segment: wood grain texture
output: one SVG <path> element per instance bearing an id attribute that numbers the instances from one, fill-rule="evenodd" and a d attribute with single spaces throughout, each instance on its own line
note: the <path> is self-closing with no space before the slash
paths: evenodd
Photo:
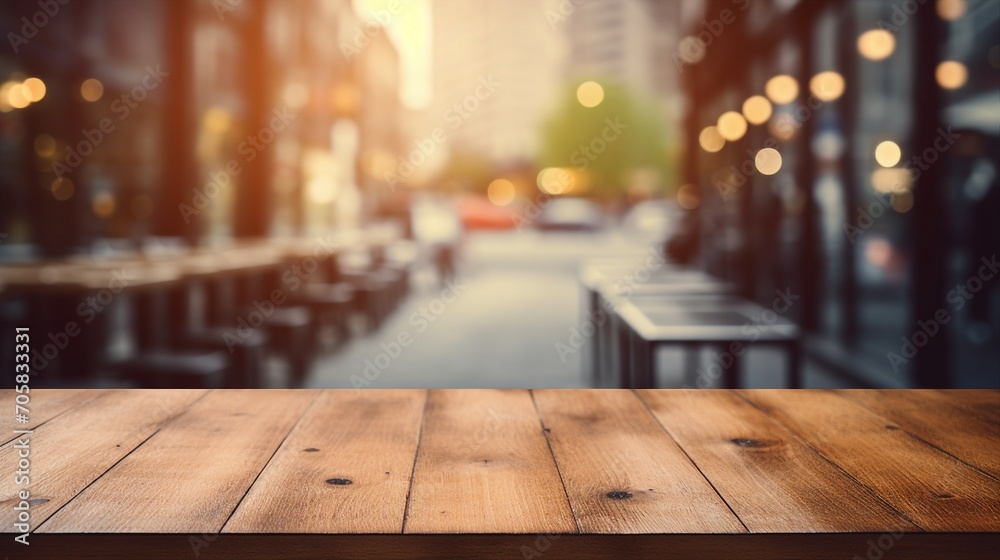
<path id="1" fill-rule="evenodd" d="M 849 402 L 832 391 L 800 390 L 792 394 L 771 390 L 740 391 L 748 400 L 789 428 L 816 450 L 874 492 L 924 530 L 933 531 L 1000 531 L 1000 483 L 935 448 L 927 445 L 867 410 L 857 406 L 845 406 Z"/>
<path id="2" fill-rule="evenodd" d="M 93 557 L 83 546 L 98 547 L 101 558 L 245 557 L 262 554 L 302 557 L 522 558 L 661 557 L 665 554 L 693 557 L 799 558 L 872 557 L 871 543 L 890 538 L 888 556 L 977 558 L 1000 545 L 1000 482 L 988 471 L 997 463 L 996 423 L 990 419 L 997 391 L 881 391 L 473 390 L 105 390 L 49 393 L 50 418 L 31 433 L 32 517 L 35 532 L 29 552 L 40 558 Z M 12 531 L 14 486 L 10 477 L 0 477 L 0 531 Z M 0 446 L 0 470 L 16 471 L 13 443 Z"/>
<path id="3" fill-rule="evenodd" d="M 961 414 L 961 409 L 945 399 L 934 398 L 934 393 L 926 391 L 888 390 L 840 390 L 838 394 L 859 405 L 877 414 L 889 423 L 894 423 L 907 432 L 955 456 L 995 478 L 1000 479 L 1000 425 L 973 414 Z"/>
<path id="4" fill-rule="evenodd" d="M 431 390 L 428 397 L 404 529 L 405 533 L 448 533 L 471 532 L 500 533 L 565 533 L 578 531 L 571 510 L 529 392 L 525 390 Z"/>
<path id="5" fill-rule="evenodd" d="M 210 393 L 168 424 L 38 528 L 37 532 L 86 532 L 213 533 L 218 532 L 292 427 L 319 392 L 311 390 L 276 390 L 265 393 L 252 390 L 227 390 Z"/>
<path id="6" fill-rule="evenodd" d="M 733 393 L 722 390 L 681 390 L 669 391 L 641 390 L 637 392 L 649 405 L 650 409 L 706 476 L 751 532 L 823 532 L 916 531 L 920 530 L 803 443 L 786 429 Z"/>
<path id="7" fill-rule="evenodd" d="M 948 390 L 939 389 L 935 390 L 915 390 L 924 399 L 945 401 L 995 424 L 1000 424 L 1000 390 Z"/>
<path id="8" fill-rule="evenodd" d="M 106 392 L 42 425 L 29 436 L 31 481 L 28 485 L 33 500 L 45 500 L 31 505 L 32 526 L 37 527 L 120 460 L 156 432 L 166 422 L 205 394 L 204 390 L 171 390 L 149 391 L 114 390 Z M 17 458 L 12 447 L 17 440 L 0 447 L 0 472 L 8 473 L 0 478 L 0 532 L 12 531 L 15 497 L 23 487 L 14 485 Z"/>
<path id="9" fill-rule="evenodd" d="M 65 389 L 34 389 L 29 392 L 30 401 L 28 405 L 29 411 L 29 422 L 22 424 L 16 422 L 14 412 L 17 393 L 13 389 L 0 391 L 0 411 L 4 411 L 0 418 L 0 444 L 4 444 L 14 439 L 13 430 L 33 429 L 47 422 L 71 409 L 79 407 L 103 395 L 108 394 L 108 390 L 95 389 L 89 390 Z"/>
<path id="10" fill-rule="evenodd" d="M 426 398 L 426 390 L 398 390 L 324 391 L 282 445 L 224 528 L 224 532 L 352 533 L 400 533 Z"/>
<path id="11" fill-rule="evenodd" d="M 582 533 L 739 533 L 747 531 L 690 460 L 650 414 L 643 403 L 629 390 L 538 390 L 533 392 L 538 409 L 579 526 Z"/>

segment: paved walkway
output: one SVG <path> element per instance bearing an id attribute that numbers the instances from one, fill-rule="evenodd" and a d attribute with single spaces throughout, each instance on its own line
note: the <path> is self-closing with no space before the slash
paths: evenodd
<path id="1" fill-rule="evenodd" d="M 556 349 L 557 342 L 568 343 L 572 328 L 579 325 L 582 298 L 577 281 L 577 265 L 583 258 L 635 255 L 646 250 L 640 242 L 613 234 L 586 235 L 503 232 L 473 234 L 464 248 L 457 285 L 442 289 L 429 271 L 414 278 L 414 293 L 377 332 L 355 338 L 339 350 L 319 358 L 306 384 L 312 387 L 351 387 L 390 388 L 405 387 L 500 388 L 587 387 L 590 381 L 582 376 L 580 351 L 563 357 Z M 782 387 L 783 366 L 778 355 L 759 350 L 751 353 L 745 371 L 753 379 L 752 386 Z M 682 356 L 666 350 L 659 356 L 661 386 L 681 386 Z"/>

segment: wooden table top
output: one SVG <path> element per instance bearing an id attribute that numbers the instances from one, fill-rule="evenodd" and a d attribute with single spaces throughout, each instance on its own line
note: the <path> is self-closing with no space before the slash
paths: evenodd
<path id="1" fill-rule="evenodd" d="M 245 243 L 228 247 L 187 249 L 175 252 L 150 255 L 134 253 L 110 257 L 80 256 L 45 260 L 0 267 L 0 287 L 15 291 L 43 293 L 94 291 L 111 287 L 138 288 L 170 284 L 183 279 L 276 266 L 289 257 L 300 257 L 303 250 L 312 256 L 318 243 L 314 240 L 311 245 L 305 240 L 298 240 L 297 244 L 286 240 L 273 242 Z"/>
<path id="2" fill-rule="evenodd" d="M 893 548 L 889 558 L 977 558 L 1000 543 L 1000 390 L 885 390 L 342 390 L 32 390 L 30 423 L 14 424 L 14 391 L 0 391 L 2 440 L 0 491 L 2 531 L 12 533 L 16 495 L 15 429 L 33 429 L 30 439 L 31 546 L 12 545 L 13 558 L 71 552 L 73 558 L 237 558 L 270 550 L 279 557 L 564 558 L 627 557 L 866 558 L 870 546 Z"/>

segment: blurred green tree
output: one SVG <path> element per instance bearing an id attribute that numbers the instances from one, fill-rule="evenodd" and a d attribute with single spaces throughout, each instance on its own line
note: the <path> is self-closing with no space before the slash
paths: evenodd
<path id="1" fill-rule="evenodd" d="M 594 79 L 575 81 L 561 97 L 555 110 L 542 125 L 539 166 L 569 168 L 586 173 L 587 193 L 599 196 L 627 194 L 628 190 L 663 191 L 665 185 L 671 185 L 674 171 L 674 149 L 669 146 L 661 111 L 621 85 L 611 80 Z M 588 81 L 596 82 L 600 89 L 588 84 L 578 95 L 578 87 Z"/>
<path id="2" fill-rule="evenodd" d="M 484 156 L 475 152 L 457 151 L 451 154 L 446 164 L 437 174 L 433 182 L 434 188 L 445 191 L 480 191 L 485 192 L 486 186 L 494 177 L 495 173 L 493 161 Z"/>

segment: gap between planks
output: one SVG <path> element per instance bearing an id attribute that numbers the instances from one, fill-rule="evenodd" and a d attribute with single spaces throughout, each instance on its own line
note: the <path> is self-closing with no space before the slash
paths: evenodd
<path id="1" fill-rule="evenodd" d="M 732 514 L 740 523 L 744 528 L 747 533 L 751 533 L 746 524 L 716 487 L 689 453 L 684 447 L 663 424 L 655 413 L 651 409 L 648 402 L 640 395 L 636 389 L 631 389 L 632 395 L 640 401 L 644 408 L 657 424 L 674 442 L 699 473 L 706 481 L 719 498 L 727 507 Z"/>
<path id="2" fill-rule="evenodd" d="M 238 500 L 222 525 L 219 529 L 218 534 L 224 532 L 226 526 L 230 521 L 262 474 L 271 463 L 278 452 L 283 446 L 295 429 L 313 406 L 320 400 L 320 396 L 327 390 L 319 390 L 316 394 L 289 429 L 260 470 L 256 475 L 251 483 L 247 487 L 240 499 Z"/>

